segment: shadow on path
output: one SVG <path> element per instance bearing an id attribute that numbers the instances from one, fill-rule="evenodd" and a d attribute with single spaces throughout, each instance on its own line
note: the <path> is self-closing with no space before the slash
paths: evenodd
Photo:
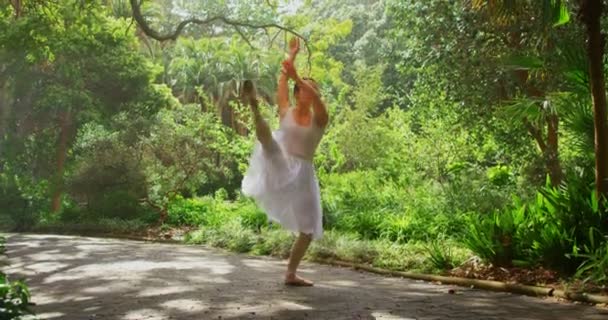
<path id="1" fill-rule="evenodd" d="M 340 268 L 304 263 L 302 271 L 317 283 L 313 288 L 290 288 L 282 285 L 281 279 L 285 264 L 279 260 L 235 255 L 197 246 L 162 244 L 120 240 L 44 235 L 10 235 L 7 246 L 10 264 L 5 270 L 14 278 L 25 278 L 30 286 L 38 314 L 43 319 L 306 319 L 500 319 L 520 320 L 543 319 L 572 320 L 608 319 L 608 313 L 598 308 L 513 295 L 458 288 L 456 294 L 448 294 L 449 287 L 409 280 L 383 277 Z"/>

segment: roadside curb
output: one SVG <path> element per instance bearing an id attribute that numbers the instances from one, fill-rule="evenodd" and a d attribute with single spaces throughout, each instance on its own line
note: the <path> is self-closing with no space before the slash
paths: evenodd
<path id="1" fill-rule="evenodd" d="M 513 293 L 537 297 L 554 297 L 566 299 L 572 301 L 594 304 L 608 304 L 608 296 L 573 292 L 546 287 L 514 284 L 496 281 L 465 278 L 454 277 L 398 271 L 394 271 L 348 262 L 333 260 L 318 260 L 317 262 L 325 264 L 361 270 L 372 273 L 396 277 L 400 277 L 431 282 L 439 282 L 443 284 L 455 285 L 482 289 L 490 291 Z"/>

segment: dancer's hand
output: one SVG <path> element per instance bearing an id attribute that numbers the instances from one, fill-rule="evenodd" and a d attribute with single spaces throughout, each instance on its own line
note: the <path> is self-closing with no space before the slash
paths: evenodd
<path id="1" fill-rule="evenodd" d="M 320 93 L 319 90 L 308 81 L 304 80 L 300 80 L 300 81 L 298 84 L 302 90 L 314 96 L 320 97 Z"/>
<path id="2" fill-rule="evenodd" d="M 298 79 L 298 75 L 294 65 L 293 61 L 289 60 L 286 60 L 282 62 L 283 68 L 282 72 L 285 74 L 291 79 L 295 81 L 299 80 Z"/>
<path id="3" fill-rule="evenodd" d="M 295 59 L 300 49 L 300 42 L 298 38 L 296 37 L 295 37 L 291 39 L 289 43 L 289 50 L 290 48 L 289 55 L 289 60 L 293 62 Z"/>

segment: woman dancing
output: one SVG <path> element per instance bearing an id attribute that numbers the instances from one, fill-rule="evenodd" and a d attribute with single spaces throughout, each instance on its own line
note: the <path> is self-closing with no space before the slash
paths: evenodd
<path id="1" fill-rule="evenodd" d="M 242 189 L 245 195 L 253 197 L 261 208 L 265 211 L 270 220 L 277 222 L 286 229 L 299 234 L 292 248 L 284 281 L 286 285 L 303 286 L 312 286 L 313 282 L 298 276 L 296 272 L 301 260 L 312 240 L 320 238 L 323 232 L 319 185 L 313 164 L 314 153 L 323 135 L 328 122 L 328 113 L 319 93 L 317 85 L 314 80 L 307 78 L 300 78 L 295 68 L 295 60 L 300 47 L 298 39 L 291 39 L 290 44 L 290 55 L 283 63 L 277 91 L 278 112 L 280 119 L 280 128 L 272 133 L 269 126 L 260 114 L 254 86 L 250 81 L 245 82 L 243 90 L 249 101 L 254 117 L 256 135 L 258 142 L 254 148 L 250 161 L 250 166 L 242 182 Z M 290 107 L 288 83 L 289 78 L 295 82 L 293 89 L 295 107 Z"/>

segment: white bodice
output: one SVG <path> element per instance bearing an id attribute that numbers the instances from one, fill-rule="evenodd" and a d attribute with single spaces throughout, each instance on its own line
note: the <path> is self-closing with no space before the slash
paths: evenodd
<path id="1" fill-rule="evenodd" d="M 307 126 L 302 126 L 296 123 L 293 114 L 293 108 L 290 108 L 281 120 L 279 131 L 282 137 L 281 137 L 280 142 L 284 150 L 291 155 L 309 160 L 313 160 L 315 151 L 319 144 L 324 133 L 324 128 L 319 127 L 316 123 L 313 116 L 310 124 Z"/>

